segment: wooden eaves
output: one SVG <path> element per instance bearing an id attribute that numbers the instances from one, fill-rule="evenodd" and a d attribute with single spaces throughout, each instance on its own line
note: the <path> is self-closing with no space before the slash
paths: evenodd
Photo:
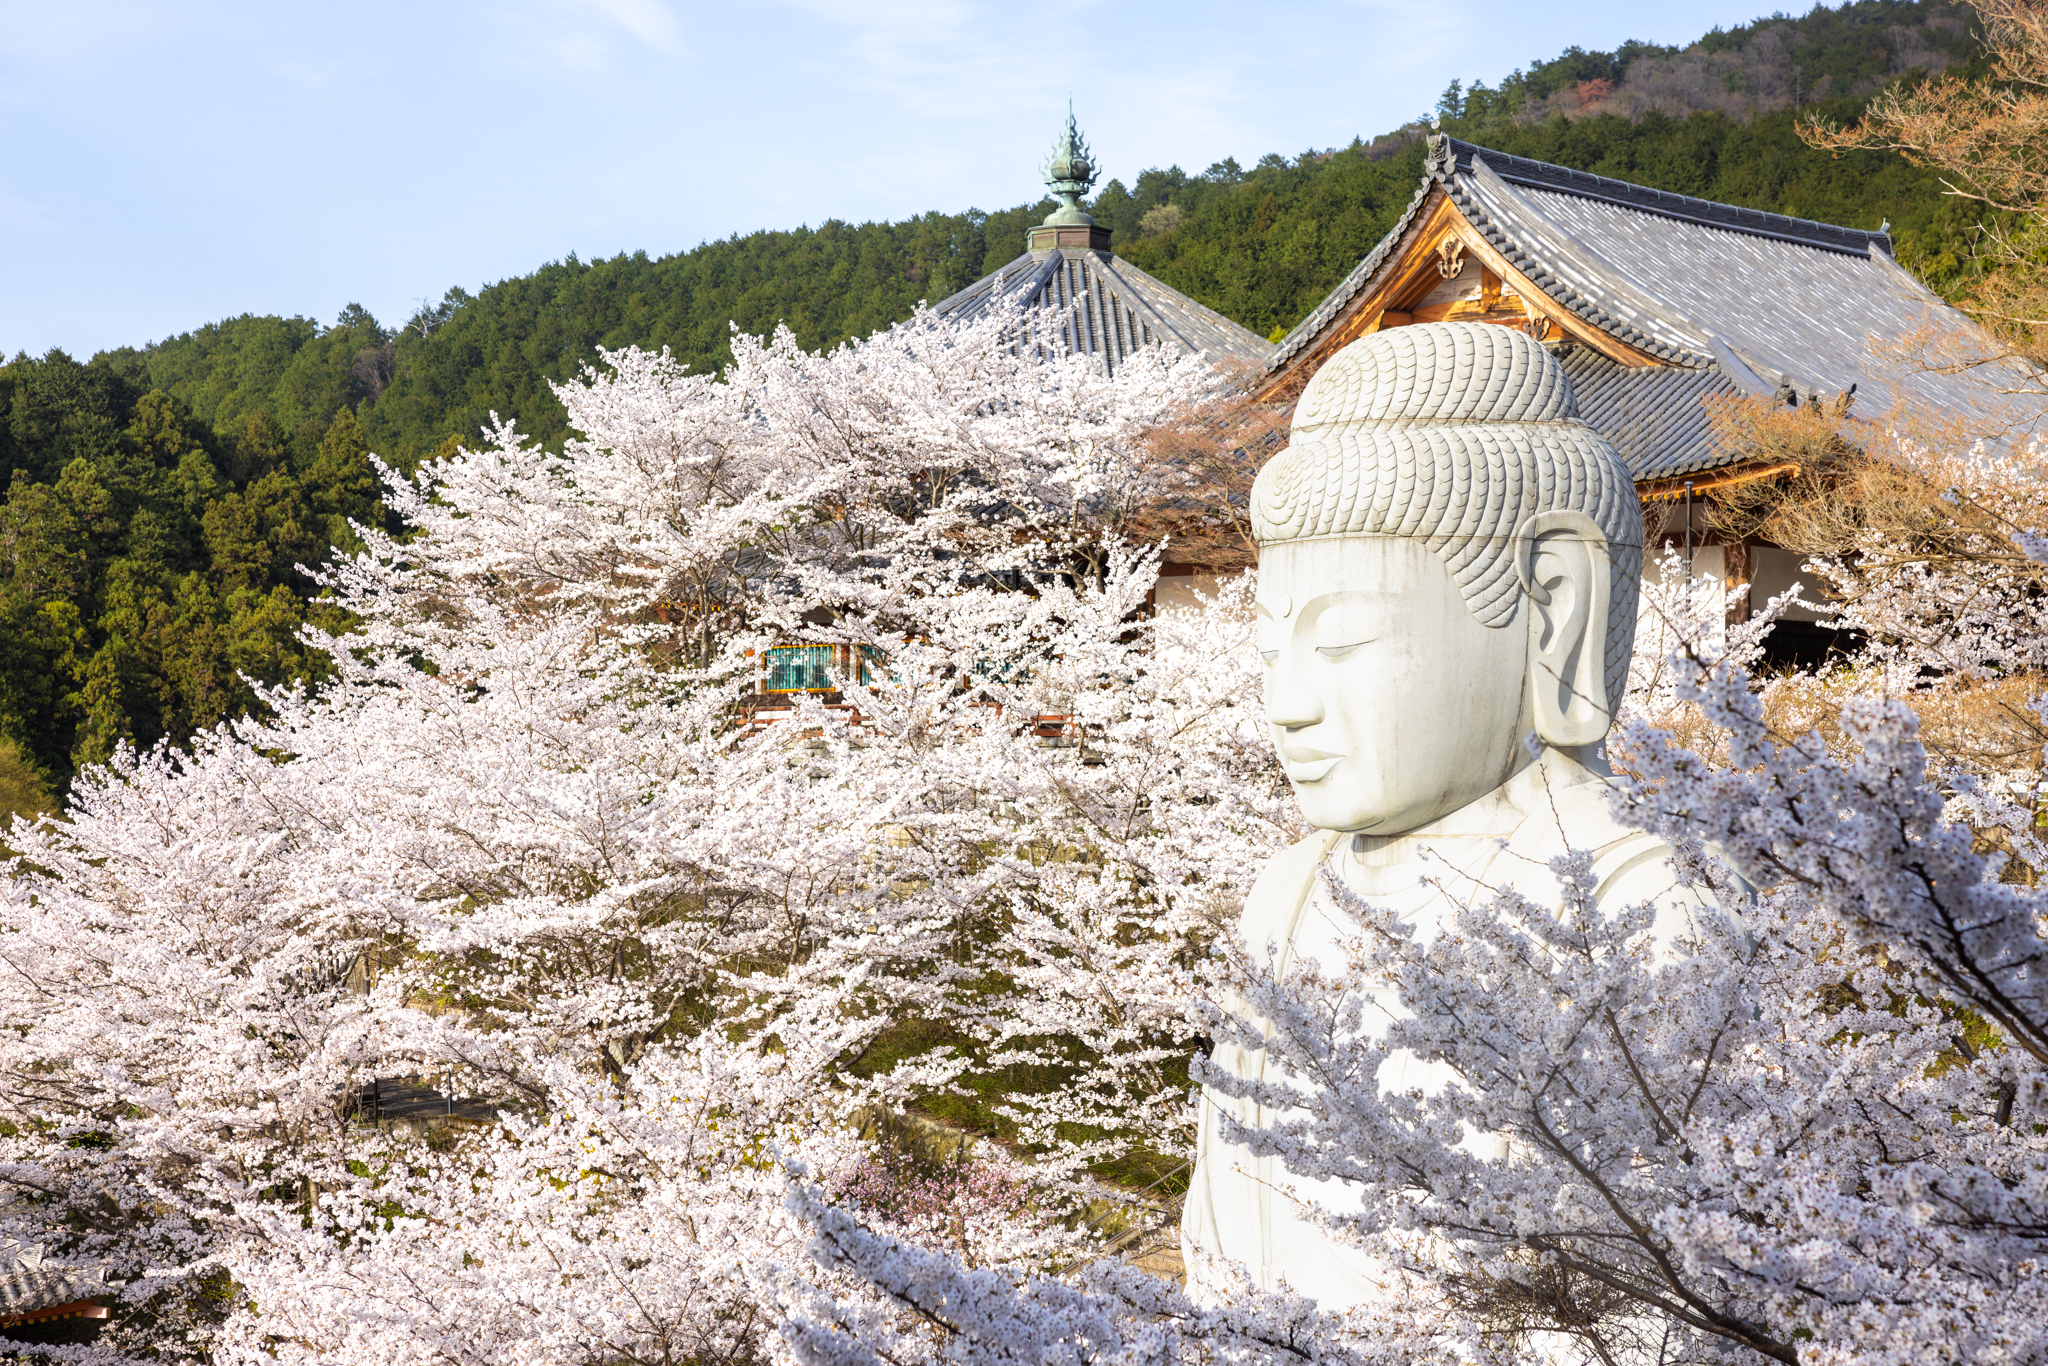
<path id="1" fill-rule="evenodd" d="M 1665 364 L 1562 308 L 1473 228 L 1439 183 L 1433 183 L 1387 266 L 1375 285 L 1354 299 L 1307 351 L 1267 378 L 1256 397 L 1264 402 L 1289 401 L 1328 358 L 1347 345 L 1386 326 L 1445 320 L 1470 321 L 1537 329 L 1545 343 L 1568 341 L 1582 344 L 1630 368 Z M 1480 306 L 1454 303 L 1416 312 L 1414 306 L 1447 278 L 1449 243 L 1481 264 L 1484 291 Z"/>

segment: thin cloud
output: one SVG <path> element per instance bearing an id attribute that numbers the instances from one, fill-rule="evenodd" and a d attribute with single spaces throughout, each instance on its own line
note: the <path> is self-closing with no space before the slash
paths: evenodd
<path id="1" fill-rule="evenodd" d="M 595 12 L 650 47 L 666 53 L 681 55 L 687 50 L 681 26 L 673 14 L 658 0 L 581 0 L 582 7 Z"/>

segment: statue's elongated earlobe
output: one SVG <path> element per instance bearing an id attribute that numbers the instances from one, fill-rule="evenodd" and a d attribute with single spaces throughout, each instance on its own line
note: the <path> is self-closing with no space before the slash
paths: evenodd
<path id="1" fill-rule="evenodd" d="M 1534 721 L 1538 735 L 1551 746 L 1573 748 L 1599 743 L 1613 724 L 1606 683 L 1607 624 L 1612 574 L 1606 537 L 1594 520 L 1580 512 L 1552 511 L 1528 518 L 1518 531 L 1514 562 L 1529 602 L 1528 654 Z"/>

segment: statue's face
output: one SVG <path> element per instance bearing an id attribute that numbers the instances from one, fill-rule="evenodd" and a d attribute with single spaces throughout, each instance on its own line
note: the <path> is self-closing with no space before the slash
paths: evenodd
<path id="1" fill-rule="evenodd" d="M 1412 830 L 1481 798 L 1507 779 L 1528 759 L 1521 741 L 1531 728 L 1526 682 L 1526 609 L 1505 627 L 1487 628 L 1473 618 L 1446 566 L 1420 541 L 1387 535 L 1290 542 L 1267 547 L 1260 554 L 1258 594 L 1259 649 L 1266 666 L 1265 696 L 1273 738 L 1305 815 L 1317 828 L 1390 835 Z"/>

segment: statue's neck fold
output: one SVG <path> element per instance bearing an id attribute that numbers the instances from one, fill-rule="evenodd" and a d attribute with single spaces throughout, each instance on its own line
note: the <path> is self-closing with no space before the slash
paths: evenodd
<path id="1" fill-rule="evenodd" d="M 1525 758 L 1515 772 L 1491 792 L 1459 809 L 1398 835 L 1354 834 L 1350 840 L 1351 851 L 1359 861 L 1371 865 L 1389 865 L 1413 859 L 1429 844 L 1478 838 L 1491 839 L 1507 837 L 1531 815 L 1537 814 L 1567 790 L 1612 777 L 1600 745 L 1571 749 L 1544 747 L 1536 759 Z"/>

